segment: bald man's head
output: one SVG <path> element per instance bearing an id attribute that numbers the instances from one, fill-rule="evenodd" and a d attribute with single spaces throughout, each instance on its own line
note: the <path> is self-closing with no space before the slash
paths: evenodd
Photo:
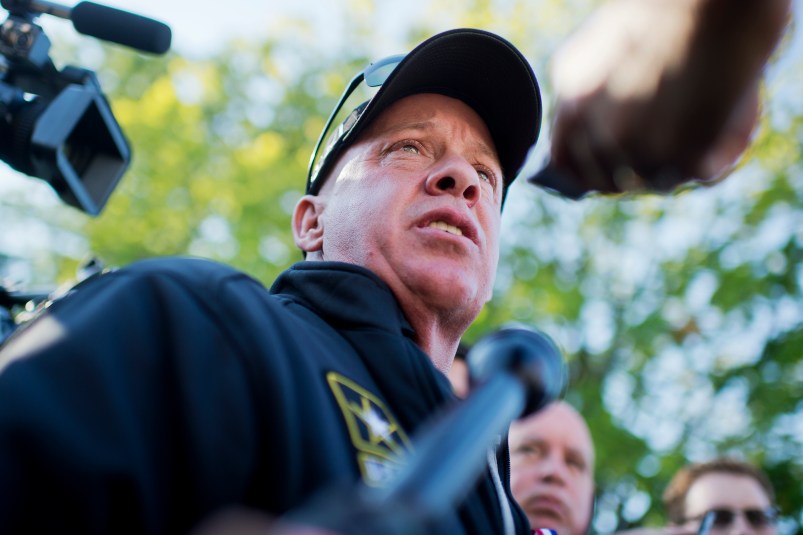
<path id="1" fill-rule="evenodd" d="M 594 449 L 589 429 L 583 417 L 566 402 L 557 401 L 531 416 L 515 421 L 511 426 L 509 437 L 511 457 L 511 486 L 514 496 L 526 513 L 533 529 L 548 528 L 556 530 L 560 535 L 584 535 L 587 531 L 591 520 L 594 488 L 593 478 L 594 466 Z"/>

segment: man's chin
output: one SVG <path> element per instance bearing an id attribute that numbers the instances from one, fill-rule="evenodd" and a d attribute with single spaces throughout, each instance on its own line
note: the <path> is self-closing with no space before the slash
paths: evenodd
<path id="1" fill-rule="evenodd" d="M 480 296 L 482 285 L 482 281 L 478 279 L 477 272 L 455 263 L 430 261 L 421 263 L 411 267 L 407 274 L 409 281 L 413 281 L 424 291 L 434 299 L 447 303 L 454 303 L 454 305 L 469 304 L 479 301 L 484 304 L 484 295 Z"/>

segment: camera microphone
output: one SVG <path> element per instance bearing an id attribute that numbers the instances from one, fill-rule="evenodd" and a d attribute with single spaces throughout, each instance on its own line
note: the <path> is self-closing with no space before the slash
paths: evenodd
<path id="1" fill-rule="evenodd" d="M 116 43 L 154 54 L 162 54 L 168 51 L 171 45 L 171 28 L 165 24 L 146 17 L 91 2 L 85 1 L 77 4 L 70 12 L 70 17 L 76 30 L 80 33 Z"/>
<path id="2" fill-rule="evenodd" d="M 72 21 L 74 27 L 79 33 L 154 54 L 163 54 L 171 48 L 172 33 L 169 26 L 161 22 L 137 14 L 87 1 L 78 3 L 73 8 L 45 0 L 1 0 L 0 4 L 14 15 L 47 14 Z"/>

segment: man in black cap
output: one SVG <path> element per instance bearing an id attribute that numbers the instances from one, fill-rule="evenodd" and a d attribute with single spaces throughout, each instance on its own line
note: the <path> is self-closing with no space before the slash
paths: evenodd
<path id="1" fill-rule="evenodd" d="M 238 505 L 280 516 L 301 506 L 323 488 L 360 482 L 379 487 L 397 472 L 412 435 L 432 413 L 453 397 L 444 376 L 461 336 L 490 295 L 498 258 L 500 213 L 509 186 L 538 136 L 541 114 L 538 86 L 526 59 L 503 38 L 477 30 L 455 30 L 431 37 L 406 56 L 375 63 L 355 78 L 348 93 L 362 83 L 380 88 L 373 99 L 357 109 L 328 137 L 323 133 L 312 159 L 306 192 L 293 213 L 294 234 L 307 259 L 283 273 L 269 291 L 245 274 L 204 260 L 166 259 L 146 261 L 86 281 L 15 335 L 0 354 L 0 532 L 186 532 L 223 507 Z M 564 67 L 589 56 L 601 69 L 569 69 L 580 78 L 557 72 L 559 97 L 551 166 L 531 180 L 571 196 L 646 188 L 665 189 L 690 178 L 707 178 L 721 166 L 703 165 L 741 95 L 752 104 L 753 90 L 743 85 L 755 77 L 778 38 L 788 0 L 746 3 L 752 10 L 731 10 L 727 0 L 659 3 L 687 6 L 700 22 L 686 26 L 654 44 L 661 50 L 712 51 L 700 65 L 691 52 L 679 60 L 692 68 L 673 78 L 676 57 L 646 57 L 661 82 L 646 100 L 640 83 L 622 87 L 620 77 L 605 78 L 630 60 L 630 49 L 615 50 L 599 61 L 599 43 L 634 43 L 638 50 L 654 50 L 606 19 L 600 24 L 620 39 L 583 39 L 564 56 Z M 441 521 L 440 533 L 527 533 L 526 520 L 510 498 L 506 444 L 459 509 Z M 761 39 L 737 79 L 711 77 L 705 66 L 721 64 L 722 50 L 741 41 L 743 24 L 725 24 L 721 46 L 706 47 L 706 35 L 722 35 L 723 12 L 751 18 L 755 11 L 770 15 Z M 680 92 L 715 114 L 701 122 L 696 108 L 674 98 L 689 79 L 703 89 Z M 619 0 L 616 5 L 629 15 L 639 0 Z M 748 132 L 753 121 L 736 112 L 734 120 Z M 634 27 L 649 32 L 656 26 L 635 21 Z M 665 132 L 680 143 L 661 146 Z M 655 114 L 655 103 L 669 103 L 664 114 Z M 736 88 L 722 99 L 716 87 Z M 740 134 L 735 145 L 741 150 L 748 136 Z M 728 159 L 733 151 L 728 148 L 715 159 Z M 679 127 L 663 119 L 683 118 Z M 724 54 L 738 62 L 744 54 Z"/>
<path id="2" fill-rule="evenodd" d="M 398 471 L 415 432 L 440 407 L 454 399 L 445 375 L 462 335 L 490 297 L 498 259 L 501 209 L 509 186 L 538 135 L 541 116 L 539 89 L 529 64 L 510 42 L 481 30 L 453 30 L 432 37 L 405 56 L 371 65 L 353 81 L 381 86 L 375 96 L 349 116 L 314 153 L 305 194 L 292 215 L 295 239 L 307 258 L 281 274 L 269 291 L 250 277 L 225 266 L 198 259 L 154 259 L 87 280 L 10 340 L 0 357 L 0 531 L 134 532 L 141 533 L 186 532 L 221 508 L 238 505 L 280 516 L 305 504 L 323 488 L 356 484 L 381 487 Z M 507 451 L 503 445 L 499 463 L 491 463 L 458 510 L 437 521 L 438 533 L 528 533 L 527 521 L 510 496 Z"/>

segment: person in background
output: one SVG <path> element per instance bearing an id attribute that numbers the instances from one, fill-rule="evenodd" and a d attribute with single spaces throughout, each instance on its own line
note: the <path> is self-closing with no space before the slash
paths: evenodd
<path id="1" fill-rule="evenodd" d="M 508 437 L 511 462 L 511 487 L 514 497 L 525 512 L 532 529 L 550 528 L 557 531 L 559 535 L 585 535 L 589 529 L 593 514 L 595 453 L 591 435 L 584 418 L 570 405 L 562 400 L 553 403 L 534 415 L 517 420 L 512 423 Z"/>
<path id="2" fill-rule="evenodd" d="M 470 347 L 467 343 L 461 341 L 452 364 L 447 373 L 448 378 L 456 395 L 460 398 L 464 398 L 468 395 L 470 386 L 470 375 L 468 365 L 466 358 Z"/>
<path id="3" fill-rule="evenodd" d="M 671 525 L 685 527 L 690 534 L 704 529 L 708 535 L 775 535 L 778 510 L 775 504 L 775 492 L 767 475 L 760 469 L 743 461 L 726 458 L 719 458 L 707 462 L 689 465 L 678 471 L 667 486 L 663 496 L 664 507 Z"/>

